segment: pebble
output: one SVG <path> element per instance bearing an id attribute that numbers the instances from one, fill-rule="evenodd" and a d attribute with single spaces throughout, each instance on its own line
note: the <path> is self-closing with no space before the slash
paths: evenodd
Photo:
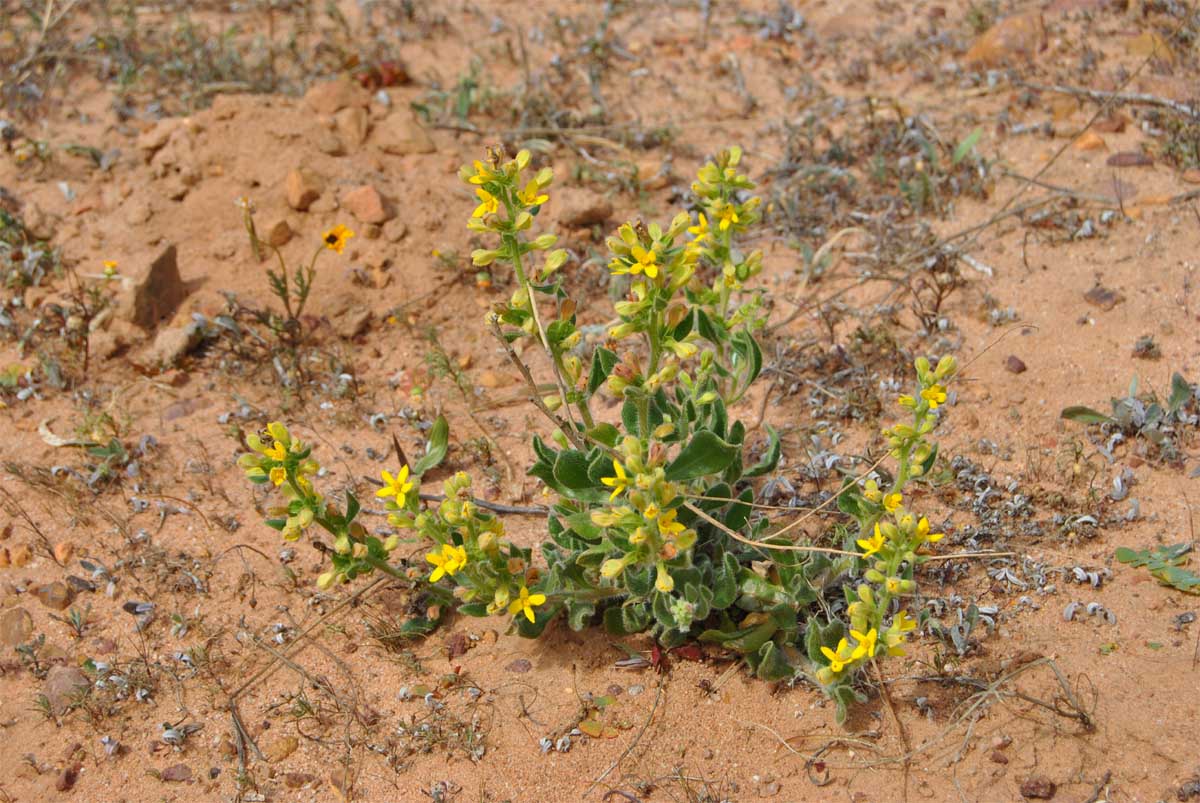
<path id="1" fill-rule="evenodd" d="M 50 669 L 43 684 L 43 693 L 47 699 L 51 712 L 58 717 L 64 714 L 77 699 L 82 692 L 90 687 L 90 682 L 86 675 L 78 667 L 57 665 Z"/>
<path id="2" fill-rule="evenodd" d="M 322 194 L 324 182 L 319 175 L 309 169 L 301 167 L 292 170 L 288 173 L 285 183 L 285 195 L 286 201 L 291 208 L 300 211 L 307 211 Z"/>
<path id="3" fill-rule="evenodd" d="M 532 665 L 530 661 L 524 658 L 520 658 L 513 661 L 505 667 L 506 671 L 517 673 L 526 673 L 532 670 Z"/>
<path id="4" fill-rule="evenodd" d="M 45 606 L 53 610 L 64 610 L 70 605 L 72 598 L 72 593 L 65 583 L 58 581 L 38 586 L 31 590 L 31 594 Z"/>
<path id="5" fill-rule="evenodd" d="M 0 616 L 0 645 L 7 647 L 14 647 L 28 642 L 32 635 L 34 627 L 33 619 L 30 613 L 22 607 L 16 607 L 4 611 Z"/>
<path id="6" fill-rule="evenodd" d="M 277 763 L 283 761 L 298 749 L 299 743 L 298 739 L 293 736 L 282 736 L 269 741 L 262 747 L 264 756 L 270 763 Z"/>
<path id="7" fill-rule="evenodd" d="M 1006 358 L 1004 365 L 1006 370 L 1014 374 L 1019 374 L 1024 373 L 1027 369 L 1026 364 L 1019 358 L 1014 355 L 1011 355 Z"/>
<path id="8" fill-rule="evenodd" d="M 1043 776 L 1035 776 L 1022 782 L 1019 790 L 1022 797 L 1029 799 L 1049 800 L 1053 798 L 1057 790 L 1056 784 Z"/>
<path id="9" fill-rule="evenodd" d="M 187 764 L 179 763 L 168 767 L 162 771 L 160 776 L 163 781 L 179 783 L 190 781 L 192 778 L 192 770 Z"/>
<path id="10" fill-rule="evenodd" d="M 364 223 L 382 224 L 392 217 L 380 193 L 372 185 L 361 185 L 344 194 L 340 199 L 341 205 L 351 213 L 355 218 Z"/>

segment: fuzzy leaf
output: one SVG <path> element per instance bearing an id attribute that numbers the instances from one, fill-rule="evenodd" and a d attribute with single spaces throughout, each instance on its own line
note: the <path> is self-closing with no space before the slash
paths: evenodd
<path id="1" fill-rule="evenodd" d="M 1112 421 L 1111 417 L 1086 406 L 1070 406 L 1062 410 L 1060 414 L 1061 418 L 1087 424 L 1100 424 Z"/>
<path id="2" fill-rule="evenodd" d="M 419 476 L 436 467 L 445 459 L 448 449 L 448 440 L 449 430 L 448 423 L 444 417 L 439 415 L 431 428 L 428 442 L 426 443 L 425 455 L 416 461 L 411 470 L 414 475 Z"/>
<path id="3" fill-rule="evenodd" d="M 666 477 L 674 481 L 695 479 L 702 476 L 716 474 L 724 470 L 737 456 L 738 448 L 726 442 L 710 431 L 701 429 L 666 468 Z"/>

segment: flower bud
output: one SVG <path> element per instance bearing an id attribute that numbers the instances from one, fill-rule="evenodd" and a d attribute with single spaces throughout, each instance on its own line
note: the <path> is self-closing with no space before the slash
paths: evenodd
<path id="1" fill-rule="evenodd" d="M 554 246 L 557 241 L 557 236 L 551 233 L 547 233 L 539 236 L 531 243 L 533 250 L 546 250 Z"/>
<path id="2" fill-rule="evenodd" d="M 336 573 L 331 570 L 320 575 L 317 580 L 317 585 L 319 589 L 326 590 L 332 585 L 336 577 Z"/>

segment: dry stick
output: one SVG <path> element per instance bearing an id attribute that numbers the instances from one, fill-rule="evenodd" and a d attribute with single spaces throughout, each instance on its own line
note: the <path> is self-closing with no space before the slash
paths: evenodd
<path id="1" fill-rule="evenodd" d="M 316 620 L 313 624 L 297 635 L 290 648 L 281 654 L 287 656 L 293 655 L 304 646 L 303 641 L 313 630 L 344 608 L 365 598 L 368 593 L 382 584 L 394 578 L 386 576 L 378 578 L 341 602 L 328 612 Z M 279 661 L 274 659 L 264 667 L 256 672 L 231 694 L 231 699 L 235 699 L 270 673 Z"/>
<path id="2" fill-rule="evenodd" d="M 640 741 L 653 719 L 662 698 L 666 681 L 665 675 L 659 682 L 655 699 L 648 716 L 638 733 L 627 747 L 607 769 L 596 778 L 584 793 L 584 798 L 611 773 L 630 754 Z"/>
<path id="3" fill-rule="evenodd" d="M 527 365 L 522 361 L 503 334 L 500 328 L 497 318 L 491 317 L 489 323 L 494 335 L 504 348 L 510 360 L 519 371 L 530 389 L 531 393 L 529 400 L 558 427 L 577 449 L 584 451 L 585 445 L 576 429 L 558 416 L 545 405 L 537 390 L 537 385 Z"/>
<path id="4" fill-rule="evenodd" d="M 875 670 L 877 680 L 879 684 L 880 694 L 889 712 L 900 737 L 902 747 L 906 755 L 911 752 L 911 748 L 907 733 L 895 710 L 888 687 L 881 668 L 878 662 L 873 657 L 870 662 Z M 911 759 L 906 759 L 903 764 L 903 795 L 906 803 L 908 799 L 908 785 Z"/>
<path id="5" fill-rule="evenodd" d="M 1195 119 L 1200 119 L 1200 110 L 1173 100 L 1143 93 L 1128 93 L 1104 91 L 1060 85 L 1045 85 L 1016 80 L 1016 85 L 1036 91 L 1049 92 L 1087 98 L 1107 104 L 1112 102 L 1154 106 L 1167 108 Z"/>

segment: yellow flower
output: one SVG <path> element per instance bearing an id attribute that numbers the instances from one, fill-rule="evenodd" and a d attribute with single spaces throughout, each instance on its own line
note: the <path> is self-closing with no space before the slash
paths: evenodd
<path id="1" fill-rule="evenodd" d="M 944 533 L 930 533 L 930 525 L 926 517 L 922 517 L 917 524 L 917 534 L 920 540 L 933 543 L 939 541 L 944 537 Z"/>
<path id="2" fill-rule="evenodd" d="M 917 403 L 913 396 L 905 394 L 899 396 L 897 401 L 899 405 L 908 409 L 915 409 Z"/>
<path id="3" fill-rule="evenodd" d="M 117 274 L 118 262 L 111 260 L 105 260 L 103 263 L 103 274 L 105 278 L 110 279 L 115 278 Z"/>
<path id="4" fill-rule="evenodd" d="M 657 278 L 659 270 L 657 262 L 657 254 L 653 249 L 647 250 L 639 246 L 635 246 L 631 249 L 631 253 L 635 260 L 634 264 L 629 267 L 628 272 L 634 275 L 642 273 L 651 278 Z"/>
<path id="5" fill-rule="evenodd" d="M 446 575 L 452 576 L 467 563 L 467 556 L 464 548 L 448 544 L 443 544 L 440 552 L 431 552 L 426 555 L 426 560 L 435 567 L 429 578 L 429 582 L 436 582 Z"/>
<path id="6" fill-rule="evenodd" d="M 888 593 L 893 595 L 902 593 L 903 589 L 903 584 L 901 578 L 893 576 L 885 578 L 885 588 Z"/>
<path id="7" fill-rule="evenodd" d="M 708 222 L 704 213 L 698 213 L 698 224 L 688 227 L 687 231 L 695 236 L 694 242 L 701 242 L 709 236 L 709 229 Z"/>
<path id="8" fill-rule="evenodd" d="M 876 481 L 872 479 L 865 482 L 863 492 L 863 496 L 870 501 L 877 503 L 882 499 L 882 494 Z"/>
<path id="9" fill-rule="evenodd" d="M 865 634 L 851 629 L 851 636 L 856 639 L 857 645 L 852 655 L 852 659 L 856 660 L 864 657 L 869 659 L 874 656 L 876 648 L 877 638 L 877 630 L 872 628 Z"/>
<path id="10" fill-rule="evenodd" d="M 842 638 L 839 642 L 836 651 L 824 646 L 821 647 L 821 652 L 829 661 L 829 670 L 836 675 L 841 672 L 851 663 L 856 659 L 850 650 L 846 639 Z"/>
<path id="11" fill-rule="evenodd" d="M 546 596 L 540 593 L 530 594 L 526 586 L 522 586 L 520 590 L 518 599 L 513 600 L 508 607 L 509 613 L 515 615 L 522 612 L 531 624 L 536 621 L 533 608 L 546 602 Z"/>
<path id="12" fill-rule="evenodd" d="M 480 218 L 487 214 L 494 214 L 498 212 L 499 203 L 497 198 L 482 188 L 478 188 L 475 193 L 480 200 L 480 203 L 474 211 L 472 215 L 473 218 Z"/>
<path id="13" fill-rule="evenodd" d="M 281 461 L 285 460 L 287 453 L 287 448 L 285 444 L 279 440 L 275 440 L 272 447 L 264 447 L 262 453 L 267 457 L 276 461 Z"/>
<path id="14" fill-rule="evenodd" d="M 909 618 L 904 610 L 900 610 L 894 618 L 892 623 L 883 635 L 888 654 L 892 656 L 904 656 L 905 652 L 902 645 L 906 642 L 906 633 L 916 628 L 916 623 L 913 619 Z"/>
<path id="15" fill-rule="evenodd" d="M 719 224 L 720 231 L 725 231 L 733 224 L 738 223 L 740 219 L 737 212 L 737 208 L 734 204 L 724 203 L 718 212 Z"/>
<path id="16" fill-rule="evenodd" d="M 661 561 L 657 565 L 657 570 L 655 588 L 662 593 L 669 593 L 674 590 L 675 584 L 665 565 Z"/>
<path id="17" fill-rule="evenodd" d="M 396 504 L 401 507 L 405 506 L 406 494 L 413 489 L 413 484 L 409 479 L 409 467 L 405 464 L 394 477 L 386 470 L 381 471 L 381 476 L 384 482 L 384 487 L 376 491 L 376 497 L 380 498 L 395 497 Z"/>
<path id="18" fill-rule="evenodd" d="M 270 471 L 269 476 L 272 483 L 276 486 L 280 486 L 286 481 L 287 477 L 286 469 L 282 466 L 275 466 Z"/>
<path id="19" fill-rule="evenodd" d="M 532 207 L 539 206 L 545 203 L 549 200 L 549 196 L 541 192 L 541 187 L 536 180 L 532 180 L 526 184 L 525 188 L 517 193 L 517 198 L 523 207 Z"/>
<path id="20" fill-rule="evenodd" d="M 473 175 L 469 173 L 470 168 L 464 166 L 460 171 L 460 175 L 467 181 L 472 184 L 480 185 L 501 178 L 503 174 L 494 171 L 478 160 L 474 160 L 473 165 L 475 172 Z"/>
<path id="21" fill-rule="evenodd" d="M 903 497 L 900 492 L 885 495 L 883 502 L 885 509 L 889 512 L 894 512 L 899 508 L 903 501 Z"/>
<path id="22" fill-rule="evenodd" d="M 868 557 L 878 552 L 885 544 L 886 540 L 880 530 L 880 525 L 876 523 L 874 529 L 874 535 L 867 539 L 857 539 L 856 544 L 865 551 L 863 557 Z"/>
<path id="23" fill-rule="evenodd" d="M 946 403 L 947 395 L 944 387 L 939 384 L 935 384 L 921 391 L 921 397 L 927 401 L 931 410 L 936 410 L 940 404 Z"/>
<path id="24" fill-rule="evenodd" d="M 355 233 L 342 224 L 338 224 L 323 235 L 322 239 L 325 247 L 339 254 L 343 252 L 348 239 L 355 236 Z"/>
<path id="25" fill-rule="evenodd" d="M 601 478 L 601 482 L 605 485 L 614 489 L 610 497 L 610 501 L 615 499 L 618 495 L 626 490 L 629 484 L 629 478 L 625 471 L 623 466 L 618 461 L 614 459 L 613 464 L 615 476 Z"/>
<path id="26" fill-rule="evenodd" d="M 685 531 L 686 527 L 681 523 L 676 520 L 677 511 L 673 509 L 664 512 L 659 515 L 657 521 L 660 534 L 667 538 L 672 538 Z"/>

